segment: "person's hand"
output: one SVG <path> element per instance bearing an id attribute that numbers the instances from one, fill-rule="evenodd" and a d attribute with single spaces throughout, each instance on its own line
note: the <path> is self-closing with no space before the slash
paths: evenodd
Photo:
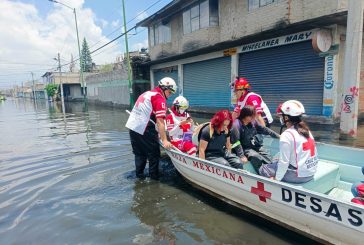
<path id="1" fill-rule="evenodd" d="M 247 163 L 248 161 L 248 159 L 244 156 L 242 157 L 240 157 L 240 159 L 243 163 Z"/>
<path id="2" fill-rule="evenodd" d="M 166 141 L 163 141 L 163 147 L 167 149 L 171 149 L 173 146 L 168 140 L 164 140 Z"/>
<path id="3" fill-rule="evenodd" d="M 192 118 L 187 118 L 187 119 L 180 122 L 180 124 L 181 126 L 186 124 L 191 123 L 193 122 Z"/>
<path id="4" fill-rule="evenodd" d="M 271 180 L 275 180 L 275 177 L 270 177 Z"/>

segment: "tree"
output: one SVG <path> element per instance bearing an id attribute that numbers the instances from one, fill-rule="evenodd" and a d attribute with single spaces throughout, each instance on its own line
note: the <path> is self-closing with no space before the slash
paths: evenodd
<path id="1" fill-rule="evenodd" d="M 58 89 L 58 85 L 50 83 L 51 84 L 47 84 L 45 87 L 45 91 L 46 90 L 48 96 L 51 97 L 55 97 L 53 96 L 57 93 Z"/>
<path id="2" fill-rule="evenodd" d="M 92 70 L 92 63 L 93 63 L 92 59 L 88 45 L 88 44 L 85 38 L 83 40 L 81 53 L 82 59 L 82 61 L 83 71 L 87 72 L 91 72 Z"/>

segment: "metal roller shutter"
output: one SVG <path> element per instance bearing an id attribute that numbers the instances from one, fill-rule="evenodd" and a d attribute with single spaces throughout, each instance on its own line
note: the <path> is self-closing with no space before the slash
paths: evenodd
<path id="1" fill-rule="evenodd" d="M 158 81 L 165 77 L 170 77 L 175 80 L 175 81 L 177 84 L 177 86 L 179 86 L 178 73 L 178 71 L 176 70 L 169 71 L 163 70 L 157 70 L 155 71 L 154 72 L 154 86 L 158 86 Z M 171 106 L 173 102 L 173 101 L 179 94 L 180 89 L 179 87 L 177 91 L 175 94 L 168 98 L 167 103 L 168 106 Z"/>
<path id="2" fill-rule="evenodd" d="M 251 84 L 253 91 L 261 95 L 272 112 L 274 112 L 278 105 L 283 102 L 290 99 L 295 99 L 301 101 L 305 107 L 307 114 L 314 115 L 322 115 L 324 70 L 324 58 L 318 56 L 312 48 L 311 42 L 300 43 L 273 48 L 250 52 L 240 54 L 239 61 L 239 76 L 246 77 Z"/>
<path id="3" fill-rule="evenodd" d="M 231 57 L 223 57 L 205 61 L 187 64 L 183 67 L 184 77 L 183 85 L 184 87 L 184 95 L 189 101 L 191 106 L 199 107 L 220 108 L 229 108 L 230 100 L 230 89 L 229 85 L 231 70 Z"/>

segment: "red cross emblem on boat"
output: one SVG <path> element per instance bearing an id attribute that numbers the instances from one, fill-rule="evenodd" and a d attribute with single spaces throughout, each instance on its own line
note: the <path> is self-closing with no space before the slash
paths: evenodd
<path id="1" fill-rule="evenodd" d="M 267 192 L 264 188 L 264 183 L 257 181 L 257 187 L 251 187 L 251 193 L 255 194 L 259 196 L 259 200 L 265 202 L 267 198 L 270 199 L 272 194 L 271 192 Z"/>

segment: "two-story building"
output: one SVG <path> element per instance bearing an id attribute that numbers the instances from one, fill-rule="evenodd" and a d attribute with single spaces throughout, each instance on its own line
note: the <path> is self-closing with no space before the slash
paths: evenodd
<path id="1" fill-rule="evenodd" d="M 253 91 L 260 94 L 273 112 L 281 102 L 290 99 L 300 100 L 305 106 L 308 115 L 336 118 L 341 110 L 341 102 L 346 33 L 348 0 L 196 0 L 175 0 L 136 25 L 148 28 L 149 34 L 150 66 L 152 86 L 164 76 L 169 76 L 178 81 L 179 93 L 188 98 L 193 108 L 231 108 L 234 101 L 230 84 L 238 76 L 246 77 L 251 84 Z M 360 112 L 364 112 L 364 100 L 360 100 Z M 364 74 L 360 81 L 364 86 Z M 362 61 L 362 71 L 364 66 Z"/>

